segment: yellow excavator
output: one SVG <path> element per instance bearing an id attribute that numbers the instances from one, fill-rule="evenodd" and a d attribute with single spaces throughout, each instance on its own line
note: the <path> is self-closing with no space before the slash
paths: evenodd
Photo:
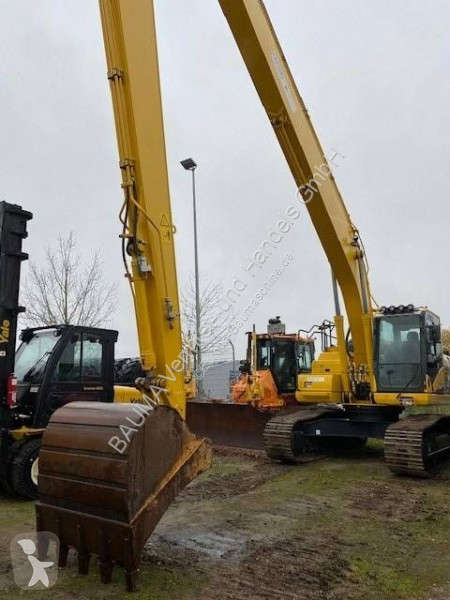
<path id="1" fill-rule="evenodd" d="M 334 323 L 337 345 L 331 345 L 313 362 L 311 374 L 299 374 L 296 399 L 302 407 L 271 419 L 264 430 L 264 445 L 270 457 L 290 462 L 309 452 L 339 444 L 339 440 L 363 441 L 369 437 L 384 437 L 386 462 L 395 473 L 426 476 L 450 450 L 450 402 L 449 367 L 442 352 L 440 318 L 426 308 L 408 304 L 374 309 L 368 278 L 367 259 L 360 236 L 345 206 L 302 99 L 299 93 L 263 3 L 259 0 L 218 0 L 221 6 L 293 176 L 300 196 L 307 209 L 332 269 L 336 312 Z M 349 325 L 349 335 L 344 334 L 344 319 L 340 309 L 339 287 L 342 294 Z"/>
<path id="2" fill-rule="evenodd" d="M 175 232 L 170 207 L 158 67 L 153 0 L 100 0 L 108 70 L 113 100 L 124 195 L 121 213 L 123 258 L 134 298 L 144 376 L 136 382 L 142 396 L 131 390 L 121 391 L 123 403 L 73 402 L 54 412 L 44 433 L 40 457 L 39 488 L 40 500 L 36 506 L 38 531 L 56 533 L 60 540 L 60 566 L 65 566 L 69 547 L 77 547 L 79 573 L 87 573 L 91 553 L 100 555 L 102 581 L 110 581 L 113 563 L 125 566 L 128 589 L 134 589 L 140 550 L 175 494 L 211 463 L 208 445 L 188 431 L 185 423 L 186 397 L 183 382 L 184 359 L 181 338 L 173 240 Z M 299 406 L 276 415 L 265 425 L 264 442 L 268 454 L 275 459 L 294 462 L 304 455 L 350 439 L 360 443 L 369 437 L 385 437 L 387 462 L 395 472 L 426 476 L 450 447 L 450 404 L 448 368 L 442 356 L 439 318 L 428 309 L 407 305 L 373 309 L 364 249 L 357 229 L 350 219 L 262 2 L 258 0 L 219 0 L 269 119 L 332 268 L 334 280 L 336 319 L 327 325 L 336 338 L 312 364 L 312 372 L 298 375 L 296 399 Z M 342 294 L 351 333 L 345 335 L 338 288 Z M 45 556 L 45 542 L 38 549 Z M 133 398 L 141 404 L 129 404 Z"/>

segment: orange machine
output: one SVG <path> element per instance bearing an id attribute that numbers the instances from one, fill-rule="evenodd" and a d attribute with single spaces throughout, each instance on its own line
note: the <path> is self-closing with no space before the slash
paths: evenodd
<path id="1" fill-rule="evenodd" d="M 295 395 L 298 374 L 311 372 L 311 364 L 314 357 L 314 340 L 308 337 L 302 337 L 296 333 L 286 333 L 285 324 L 281 322 L 280 316 L 269 320 L 267 333 L 257 334 L 254 326 L 252 332 L 248 332 L 248 343 L 246 360 L 242 362 L 240 368 L 241 374 L 237 382 L 232 385 L 231 392 L 233 404 L 250 405 L 262 411 L 274 411 L 296 404 Z"/>

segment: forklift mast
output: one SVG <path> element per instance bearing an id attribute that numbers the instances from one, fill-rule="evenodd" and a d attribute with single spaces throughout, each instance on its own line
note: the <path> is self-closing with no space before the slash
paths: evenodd
<path id="1" fill-rule="evenodd" d="M 23 307 L 19 306 L 19 294 L 21 263 L 28 258 L 28 254 L 22 252 L 22 242 L 27 236 L 27 222 L 32 219 L 32 213 L 24 210 L 20 206 L 1 201 L 0 206 L 0 404 L 2 412 L 8 409 L 8 405 L 15 403 L 15 391 L 14 372 L 16 337 L 18 314 L 24 311 Z"/>

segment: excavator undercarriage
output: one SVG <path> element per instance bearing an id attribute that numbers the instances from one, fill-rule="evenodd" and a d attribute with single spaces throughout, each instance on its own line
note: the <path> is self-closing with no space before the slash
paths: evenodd
<path id="1" fill-rule="evenodd" d="M 450 456 L 450 416 L 431 414 L 401 416 L 401 412 L 399 408 L 313 405 L 285 411 L 269 420 L 264 431 L 264 448 L 270 458 L 287 463 L 300 463 L 319 458 L 326 454 L 355 448 L 366 443 L 367 439 L 371 438 L 384 440 L 385 461 L 390 470 L 397 474 L 415 477 L 431 477 Z"/>
<path id="2" fill-rule="evenodd" d="M 300 408 L 291 409 L 273 417 L 268 423 L 264 433 L 264 446 L 267 453 L 271 458 L 285 462 L 298 462 L 328 453 L 354 448 L 364 444 L 370 438 L 383 438 L 385 432 L 389 425 L 397 421 L 399 413 L 399 409 L 391 409 L 328 404 L 321 405 L 307 405 Z"/>

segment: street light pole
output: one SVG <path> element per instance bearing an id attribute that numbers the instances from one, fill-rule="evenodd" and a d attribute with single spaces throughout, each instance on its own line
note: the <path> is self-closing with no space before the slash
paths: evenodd
<path id="1" fill-rule="evenodd" d="M 194 243 L 195 265 L 195 284 L 196 306 L 196 327 L 197 341 L 196 339 L 197 347 L 197 366 L 201 367 L 202 363 L 201 342 L 201 327 L 200 304 L 199 275 L 198 252 L 197 214 L 196 207 L 196 187 L 195 172 L 196 168 L 192 168 L 193 210 L 194 232 Z M 199 381 L 199 389 L 201 387 Z"/>
<path id="2" fill-rule="evenodd" d="M 196 369 L 201 368 L 202 363 L 201 340 L 201 327 L 200 304 L 199 274 L 198 253 L 197 211 L 196 208 L 196 185 L 195 172 L 198 164 L 191 158 L 184 160 L 180 162 L 185 170 L 191 171 L 192 175 L 193 212 L 194 230 L 194 246 L 195 268 L 195 294 L 196 316 L 196 346 L 197 350 L 196 355 Z M 200 377 L 197 382 L 197 387 L 199 395 L 201 396 L 203 391 L 203 383 Z"/>
<path id="3" fill-rule="evenodd" d="M 236 371 L 236 367 L 235 352 L 235 347 L 231 339 L 228 339 L 230 346 L 231 344 L 232 351 L 232 355 L 233 371 Z"/>

